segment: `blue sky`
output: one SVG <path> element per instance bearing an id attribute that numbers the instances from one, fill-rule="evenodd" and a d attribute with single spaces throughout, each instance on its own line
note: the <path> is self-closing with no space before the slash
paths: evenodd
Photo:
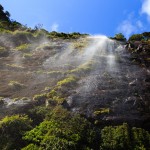
<path id="1" fill-rule="evenodd" d="M 43 27 L 49 31 L 54 30 L 60 32 L 77 32 L 93 34 L 103 34 L 109 36 L 113 36 L 117 33 L 122 32 L 127 38 L 132 34 L 136 33 L 140 33 L 144 31 L 149 31 L 150 27 L 150 0 L 42 0 L 0 0 L 0 4 L 2 4 L 5 10 L 9 11 L 12 19 L 30 27 L 34 28 L 35 25 L 39 24 L 43 24 Z"/>

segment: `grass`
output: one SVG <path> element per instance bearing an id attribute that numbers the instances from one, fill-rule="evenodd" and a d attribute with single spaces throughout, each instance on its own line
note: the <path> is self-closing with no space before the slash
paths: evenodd
<path id="1" fill-rule="evenodd" d="M 63 72 L 59 71 L 49 71 L 51 72 L 46 72 L 47 75 L 51 76 L 55 76 L 55 77 L 63 74 Z"/>
<path id="2" fill-rule="evenodd" d="M 73 74 L 71 73 L 76 74 L 84 74 L 90 71 L 91 71 L 92 67 L 94 63 L 93 61 L 88 61 L 90 62 L 85 63 L 74 69 L 69 71 L 68 73 Z"/>
<path id="3" fill-rule="evenodd" d="M 29 98 L 27 97 L 22 97 L 21 100 L 26 101 L 24 100 L 29 100 Z"/>
<path id="4" fill-rule="evenodd" d="M 5 47 L 0 46 L 0 58 L 1 56 L 5 56 L 9 53 L 8 52 Z"/>
<path id="5" fill-rule="evenodd" d="M 23 69 L 25 68 L 17 64 L 7 64 L 5 65 L 13 68 L 21 69 Z"/>
<path id="6" fill-rule="evenodd" d="M 68 77 L 62 80 L 57 83 L 57 86 L 62 87 L 63 86 L 67 86 L 75 84 L 77 80 L 75 77 L 71 76 L 69 77 Z"/>
<path id="7" fill-rule="evenodd" d="M 30 44 L 23 44 L 19 46 L 14 49 L 14 50 L 24 52 L 26 52 L 30 50 Z"/>
<path id="8" fill-rule="evenodd" d="M 97 115 L 105 114 L 109 114 L 110 113 L 110 109 L 108 108 L 100 108 L 100 109 L 94 112 L 94 115 L 98 116 Z"/>
<path id="9" fill-rule="evenodd" d="M 23 58 L 27 58 L 27 59 L 32 57 L 34 55 L 31 53 L 24 53 L 23 56 Z"/>
<path id="10" fill-rule="evenodd" d="M 20 83 L 17 81 L 10 81 L 8 85 L 15 89 L 20 89 L 25 87 L 25 85 Z"/>
<path id="11" fill-rule="evenodd" d="M 48 95 L 44 93 L 42 94 L 34 95 L 33 100 L 39 101 L 43 101 L 46 100 L 47 96 Z"/>

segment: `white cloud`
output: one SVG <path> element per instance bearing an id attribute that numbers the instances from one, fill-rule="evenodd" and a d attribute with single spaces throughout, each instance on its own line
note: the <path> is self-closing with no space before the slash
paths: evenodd
<path id="1" fill-rule="evenodd" d="M 52 31 L 58 31 L 59 25 L 60 24 L 55 23 L 53 25 L 52 23 L 51 30 Z"/>
<path id="2" fill-rule="evenodd" d="M 148 17 L 149 22 L 150 20 L 150 0 L 144 0 L 143 4 L 142 5 L 142 11 L 141 9 L 142 13 L 145 13 Z"/>
<path id="3" fill-rule="evenodd" d="M 139 19 L 135 18 L 133 11 L 132 13 L 128 14 L 128 15 L 127 19 L 126 19 L 120 23 L 117 29 L 117 32 L 120 32 L 124 34 L 126 38 L 130 38 L 128 37 L 132 34 L 134 34 L 140 31 L 141 32 L 142 32 L 144 28 L 143 24 Z"/>
<path id="4" fill-rule="evenodd" d="M 136 28 L 129 20 L 125 20 L 118 26 L 117 31 L 123 33 L 125 36 L 126 37 L 128 38 L 132 33 L 136 32 Z"/>
<path id="5" fill-rule="evenodd" d="M 136 23 L 137 27 L 141 29 L 143 28 L 143 24 L 139 19 Z"/>

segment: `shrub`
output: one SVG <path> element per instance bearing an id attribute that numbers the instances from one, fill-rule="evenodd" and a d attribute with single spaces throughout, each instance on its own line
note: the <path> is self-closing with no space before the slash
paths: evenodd
<path id="1" fill-rule="evenodd" d="M 149 149 L 150 145 L 150 134 L 146 131 L 144 129 L 132 127 L 134 128 L 130 129 L 128 125 L 125 123 L 122 125 L 118 126 L 114 126 L 103 127 L 105 128 L 101 130 L 101 137 L 102 141 L 101 148 L 104 150 L 139 150 L 145 150 Z"/>
<path id="2" fill-rule="evenodd" d="M 120 41 L 126 41 L 126 39 L 122 33 L 119 33 L 115 35 L 114 39 Z"/>
<path id="3" fill-rule="evenodd" d="M 22 137 L 25 132 L 25 131 L 29 131 L 32 127 L 31 126 L 31 122 L 32 122 L 27 116 L 23 116 L 16 115 L 9 117 L 7 116 L 3 119 L 0 121 L 0 148 L 1 150 L 8 149 L 6 150 L 15 149 L 19 149 L 25 145 L 25 143 L 22 139 Z"/>
<path id="4" fill-rule="evenodd" d="M 143 35 L 141 34 L 133 34 L 133 35 L 129 37 L 129 41 L 140 41 L 144 39 Z"/>

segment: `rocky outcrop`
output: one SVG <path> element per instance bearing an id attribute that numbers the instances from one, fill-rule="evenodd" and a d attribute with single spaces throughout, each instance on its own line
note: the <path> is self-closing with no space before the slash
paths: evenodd
<path id="1" fill-rule="evenodd" d="M 150 41 L 129 41 L 128 43 L 127 41 L 126 47 L 132 54 L 132 55 L 131 59 L 135 62 L 145 67 L 149 68 L 150 66 Z"/>

